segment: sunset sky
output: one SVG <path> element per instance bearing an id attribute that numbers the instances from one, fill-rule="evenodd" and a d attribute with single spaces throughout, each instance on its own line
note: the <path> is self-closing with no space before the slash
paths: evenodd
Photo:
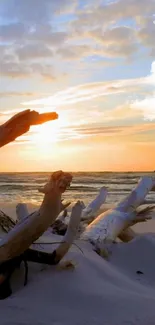
<path id="1" fill-rule="evenodd" d="M 0 171 L 51 171 L 59 169 L 74 171 L 138 171 L 155 170 L 155 0 L 123 0 L 117 1 L 103 0 L 0 0 L 0 125 L 17 112 L 30 108 L 40 112 L 55 111 L 59 113 L 59 120 L 39 126 L 32 127 L 30 131 L 14 142 L 0 149 Z"/>

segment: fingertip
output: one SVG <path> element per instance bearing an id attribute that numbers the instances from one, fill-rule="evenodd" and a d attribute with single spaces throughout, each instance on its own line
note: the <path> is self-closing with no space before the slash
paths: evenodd
<path id="1" fill-rule="evenodd" d="M 55 112 L 53 112 L 52 115 L 53 120 L 60 118 L 59 117 L 59 115 Z"/>

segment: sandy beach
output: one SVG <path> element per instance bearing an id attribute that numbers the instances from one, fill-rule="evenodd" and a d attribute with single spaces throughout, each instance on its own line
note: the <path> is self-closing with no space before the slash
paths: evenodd
<path id="1" fill-rule="evenodd" d="M 138 237 L 129 243 L 118 243 L 113 245 L 112 254 L 107 262 L 93 251 L 91 245 L 87 243 L 76 241 L 76 242 L 82 250 L 82 253 L 74 244 L 63 260 L 72 260 L 75 264 L 75 269 L 60 269 L 54 266 L 46 266 L 29 263 L 29 280 L 26 287 L 23 286 L 24 278 L 24 266 L 13 275 L 12 281 L 13 295 L 9 298 L 0 302 L 1 318 L 1 324 L 6 325 L 21 324 L 26 325 L 30 324 L 39 325 L 49 324 L 62 325 L 69 325 L 73 324 L 78 325 L 90 324 L 123 325 L 129 324 L 136 325 L 155 325 L 155 283 L 154 279 L 155 269 L 154 255 L 155 249 L 155 219 L 145 223 L 134 225 Z M 52 241 L 61 241 L 60 236 L 50 234 Z M 50 251 L 54 249 L 54 245 L 47 245 L 45 249 Z M 5 212 L 11 212 L 12 206 L 11 205 L 10 210 L 4 207 Z M 48 235 L 43 238 L 46 239 Z"/>

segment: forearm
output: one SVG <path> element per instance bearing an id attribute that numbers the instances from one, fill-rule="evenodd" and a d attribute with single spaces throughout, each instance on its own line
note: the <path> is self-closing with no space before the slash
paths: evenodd
<path id="1" fill-rule="evenodd" d="M 17 135 L 13 133 L 15 133 L 16 132 L 12 132 L 12 129 L 8 127 L 5 126 L 5 122 L 4 124 L 0 126 L 0 148 L 15 140 L 18 135 L 18 132 Z M 27 131 L 27 127 L 26 129 L 24 128 L 25 131 Z M 15 130 L 15 127 L 14 128 Z"/>
<path id="2" fill-rule="evenodd" d="M 3 125 L 0 125 L 0 148 L 4 146 L 5 144 L 4 130 Z"/>

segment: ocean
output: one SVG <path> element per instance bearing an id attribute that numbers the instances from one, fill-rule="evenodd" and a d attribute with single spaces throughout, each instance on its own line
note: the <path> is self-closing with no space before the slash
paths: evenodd
<path id="1" fill-rule="evenodd" d="M 155 173 L 135 173 L 129 172 L 125 173 L 105 172 L 94 172 L 90 173 L 84 172 L 73 173 L 73 181 L 70 189 L 68 189 L 64 195 L 63 194 L 64 199 L 68 199 L 73 201 L 78 199 L 83 200 L 85 204 L 89 203 L 96 195 L 102 186 L 106 186 L 108 189 L 108 195 L 106 201 L 107 204 L 112 204 L 118 202 L 130 192 L 132 188 L 134 188 L 140 178 L 144 175 L 155 175 Z M 37 173 L 0 173 L 0 204 L 7 204 L 11 203 L 18 202 L 30 203 L 39 205 L 42 199 L 43 195 L 38 192 L 38 188 L 45 184 L 51 173 Z M 153 199 L 155 194 L 153 192 L 148 195 L 148 199 Z"/>

